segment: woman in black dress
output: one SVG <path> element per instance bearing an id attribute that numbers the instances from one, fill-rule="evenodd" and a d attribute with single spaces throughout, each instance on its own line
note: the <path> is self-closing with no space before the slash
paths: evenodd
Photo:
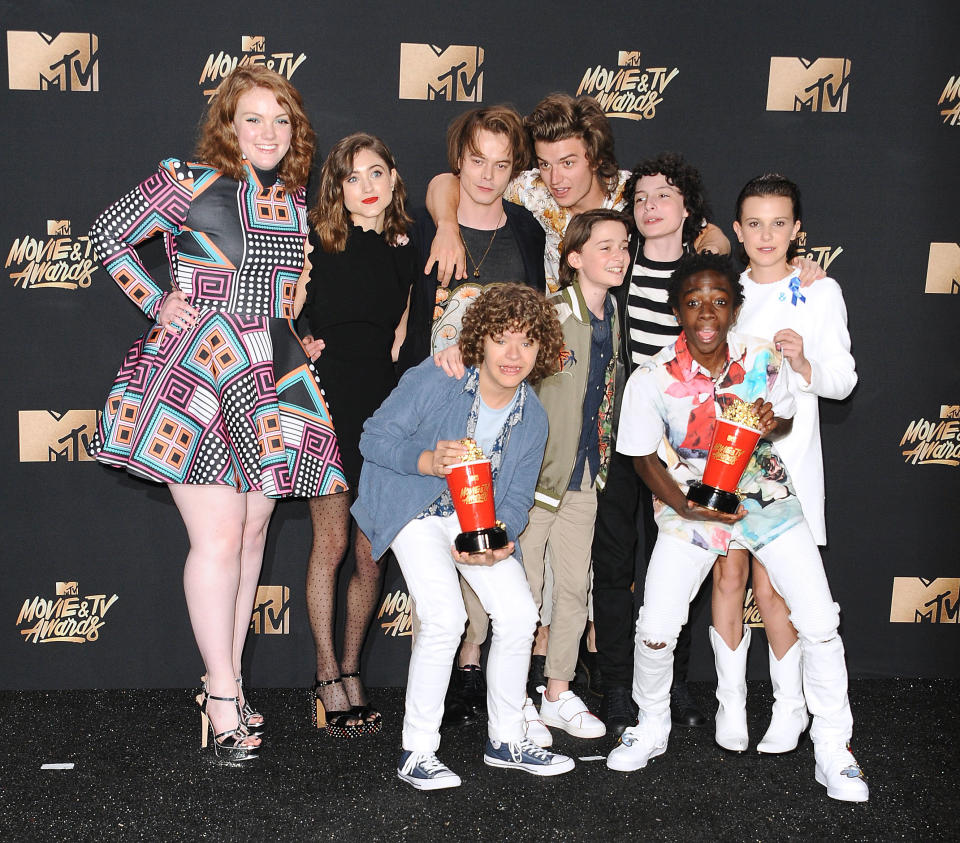
<path id="1" fill-rule="evenodd" d="M 331 411 L 347 479 L 354 492 L 310 499 L 313 541 L 307 572 L 307 606 L 318 655 L 313 704 L 316 725 L 334 737 L 353 737 L 380 731 L 381 714 L 369 706 L 359 674 L 361 649 L 380 589 L 383 568 L 372 558 L 369 539 L 353 525 L 356 566 L 349 583 L 342 657 L 338 661 L 334 643 L 336 575 L 348 548 L 351 520 L 349 509 L 356 492 L 362 461 L 358 446 L 363 425 L 397 384 L 394 363 L 402 339 L 410 288 L 415 270 L 415 253 L 405 237 L 410 220 L 404 211 L 405 189 L 389 149 L 376 137 L 358 132 L 337 143 L 323 164 L 318 202 L 310 211 L 311 266 L 304 310 L 312 334 L 304 339 L 316 365 Z"/>

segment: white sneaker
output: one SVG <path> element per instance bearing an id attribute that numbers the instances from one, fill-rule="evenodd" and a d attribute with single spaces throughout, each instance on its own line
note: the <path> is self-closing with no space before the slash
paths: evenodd
<path id="1" fill-rule="evenodd" d="M 591 713 L 585 704 L 571 689 L 561 693 L 555 702 L 550 701 L 543 694 L 540 710 L 540 718 L 546 725 L 560 728 L 573 736 L 583 738 L 596 738 L 603 737 L 606 733 L 606 728 L 603 722 Z"/>
<path id="2" fill-rule="evenodd" d="M 546 748 L 552 746 L 552 735 L 542 720 L 531 698 L 527 697 L 522 710 L 525 722 L 525 731 L 526 737 L 538 746 L 542 748 Z"/>
<path id="3" fill-rule="evenodd" d="M 607 757 L 607 767 L 615 771 L 630 772 L 644 768 L 650 759 L 663 754 L 666 750 L 669 736 L 669 714 L 665 725 L 660 726 L 645 717 L 642 711 L 638 724 L 624 730 L 617 745 Z"/>
<path id="4" fill-rule="evenodd" d="M 815 778 L 817 782 L 826 787 L 828 796 L 838 800 L 856 802 L 868 801 L 869 790 L 860 767 L 850 750 L 848 744 L 815 744 Z"/>

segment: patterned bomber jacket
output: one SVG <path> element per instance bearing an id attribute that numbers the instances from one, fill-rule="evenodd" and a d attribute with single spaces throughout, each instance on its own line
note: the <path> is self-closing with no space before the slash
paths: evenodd
<path id="1" fill-rule="evenodd" d="M 535 505 L 556 512 L 569 485 L 576 460 L 583 416 L 582 409 L 589 376 L 592 331 L 589 311 L 577 282 L 548 297 L 554 305 L 564 333 L 564 347 L 561 353 L 560 370 L 542 381 L 535 389 L 548 415 L 549 433 L 534 500 Z M 604 374 L 604 393 L 598 412 L 600 467 L 596 480 L 597 488 L 603 490 L 611 454 L 614 401 L 620 349 L 620 326 L 616 307 L 613 307 L 610 324 L 613 353 Z"/>

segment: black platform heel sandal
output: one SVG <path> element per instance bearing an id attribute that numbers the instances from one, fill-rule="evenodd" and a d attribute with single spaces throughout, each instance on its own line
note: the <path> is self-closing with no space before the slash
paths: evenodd
<path id="1" fill-rule="evenodd" d="M 351 706 L 351 712 L 358 718 L 362 719 L 367 728 L 367 734 L 375 734 L 381 731 L 382 727 L 382 714 L 368 703 L 361 705 L 355 705 Z M 350 679 L 355 679 L 360 680 L 360 671 L 341 674 L 341 680 Z M 346 685 L 344 685 L 344 690 L 346 693 Z"/>
<path id="2" fill-rule="evenodd" d="M 260 712 L 253 708 L 243 691 L 243 680 L 241 675 L 236 680 L 239 691 L 239 695 L 244 698 L 241 707 L 241 721 L 251 735 L 261 735 L 265 729 L 265 720 L 263 716 Z"/>
<path id="3" fill-rule="evenodd" d="M 253 736 L 242 726 L 242 719 L 237 727 L 215 734 L 213 723 L 206 710 L 209 700 L 232 702 L 236 708 L 239 720 L 241 716 L 241 710 L 239 697 L 223 697 L 211 695 L 205 690 L 196 698 L 200 707 L 202 731 L 201 740 L 201 748 L 206 749 L 208 742 L 208 733 L 213 734 L 213 750 L 217 758 L 232 762 L 241 762 L 256 759 L 260 744 L 254 745 L 244 744 Z"/>
<path id="4" fill-rule="evenodd" d="M 365 722 L 350 724 L 346 721 L 360 719 L 358 715 L 352 710 L 340 711 L 327 711 L 320 696 L 322 688 L 342 682 L 340 678 L 325 680 L 316 680 L 314 684 L 311 710 L 314 725 L 328 736 L 336 738 L 355 738 L 361 736 L 369 731 L 369 725 Z"/>

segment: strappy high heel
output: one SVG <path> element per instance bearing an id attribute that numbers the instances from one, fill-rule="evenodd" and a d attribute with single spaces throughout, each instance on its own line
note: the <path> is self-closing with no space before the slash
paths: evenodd
<path id="1" fill-rule="evenodd" d="M 265 729 L 265 720 L 263 716 L 260 712 L 253 708 L 243 691 L 243 680 L 241 675 L 236 680 L 238 687 L 238 693 L 243 698 L 241 706 L 241 721 L 246 728 L 252 735 L 261 735 Z"/>
<path id="2" fill-rule="evenodd" d="M 366 731 L 369 734 L 375 734 L 381 731 L 382 727 L 382 714 L 368 703 L 366 704 L 351 706 L 351 712 L 358 718 L 362 719 L 367 728 Z M 350 679 L 357 679 L 362 689 L 362 683 L 360 683 L 360 671 L 341 674 L 341 680 Z M 346 686 L 344 683 L 344 690 L 346 693 Z M 347 696 L 349 702 L 349 693 Z"/>
<path id="3" fill-rule="evenodd" d="M 327 736 L 338 738 L 354 738 L 359 737 L 369 731 L 369 725 L 365 722 L 350 724 L 346 721 L 360 719 L 358 715 L 352 710 L 336 711 L 327 711 L 320 695 L 322 688 L 341 683 L 340 677 L 334 679 L 324 680 L 315 680 L 313 691 L 313 698 L 311 708 L 313 723 L 318 729 L 322 729 Z"/>
<path id="4" fill-rule="evenodd" d="M 200 707 L 202 732 L 201 737 L 201 748 L 206 749 L 208 742 L 208 733 L 213 734 L 213 748 L 216 758 L 232 762 L 240 762 L 255 759 L 261 744 L 251 745 L 245 744 L 252 736 L 242 724 L 240 701 L 239 697 L 224 697 L 211 695 L 206 689 L 196 697 Z M 216 733 L 211 719 L 206 710 L 209 700 L 232 702 L 236 709 L 239 721 L 235 728 Z"/>

